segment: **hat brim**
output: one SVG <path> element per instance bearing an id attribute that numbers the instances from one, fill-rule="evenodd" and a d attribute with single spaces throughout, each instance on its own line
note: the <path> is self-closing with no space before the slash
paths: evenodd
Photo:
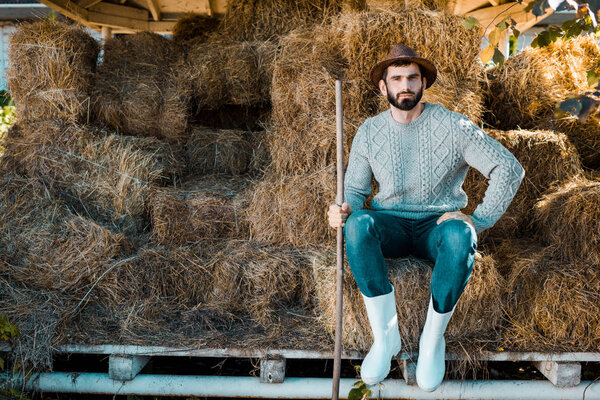
<path id="1" fill-rule="evenodd" d="M 396 57 L 398 58 L 387 59 L 375 65 L 370 72 L 370 78 L 375 87 L 379 88 L 379 82 L 382 78 L 386 68 L 395 62 L 404 60 L 416 63 L 423 67 L 424 75 L 426 78 L 427 83 L 425 88 L 429 88 L 435 81 L 437 77 L 437 70 L 433 63 L 426 59 L 418 57 Z"/>

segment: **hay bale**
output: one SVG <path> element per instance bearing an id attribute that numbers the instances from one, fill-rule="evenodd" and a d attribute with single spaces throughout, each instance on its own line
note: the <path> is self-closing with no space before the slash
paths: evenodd
<path id="1" fill-rule="evenodd" d="M 446 335 L 448 350 L 476 347 L 481 343 L 497 341 L 503 316 L 502 306 L 505 282 L 499 273 L 494 258 L 477 252 L 472 276 L 457 306 Z M 394 260 L 387 260 L 390 279 L 395 289 L 400 333 L 402 338 L 404 351 L 417 351 L 419 336 L 425 321 L 430 296 L 431 262 L 411 257 Z M 345 349 L 368 350 L 373 341 L 368 319 L 361 295 L 350 270 L 346 264 L 344 275 L 344 318 L 343 343 Z M 314 253 L 313 266 L 317 311 L 325 328 L 333 337 L 335 329 L 335 294 L 336 277 L 335 255 L 332 251 L 320 251 Z"/>
<path id="2" fill-rule="evenodd" d="M 246 218 L 249 222 L 251 237 L 255 240 L 268 243 L 290 244 L 296 247 L 304 247 L 311 244 L 320 244 L 333 238 L 333 230 L 329 227 L 326 215 L 327 205 L 335 200 L 335 173 L 333 168 L 328 168 L 311 174 L 291 176 L 281 176 L 271 173 L 267 174 L 249 193 L 250 200 Z"/>
<path id="3" fill-rule="evenodd" d="M 401 41 L 411 46 L 423 56 L 436 61 L 440 80 L 424 93 L 423 101 L 438 102 L 451 110 L 463 113 L 478 123 L 482 112 L 482 95 L 478 83 L 483 73 L 483 68 L 478 61 L 480 42 L 480 31 L 468 31 L 460 25 L 459 17 L 422 10 L 408 10 L 403 12 L 341 14 L 329 25 L 294 31 L 280 41 L 281 51 L 275 62 L 271 97 L 273 106 L 272 119 L 273 134 L 267 141 L 274 167 L 280 174 L 305 173 L 324 168 L 335 161 L 335 103 L 334 78 L 344 76 L 345 149 L 348 149 L 358 126 L 367 118 L 376 114 L 389 106 L 368 80 L 368 74 L 373 65 L 384 58 L 392 45 Z"/>
<path id="4" fill-rule="evenodd" d="M 238 130 L 213 129 L 202 127 L 194 127 L 186 144 L 187 156 L 188 160 L 187 167 L 191 174 L 214 174 L 222 173 L 238 175 L 248 172 L 252 163 L 255 165 L 261 162 L 257 159 L 266 157 L 261 144 L 261 134 Z"/>
<path id="5" fill-rule="evenodd" d="M 187 13 L 187 14 L 179 18 L 173 27 L 172 36 L 174 42 L 187 42 L 192 40 L 196 42 L 206 42 L 217 29 L 219 25 L 219 21 L 213 17 L 192 13 Z"/>
<path id="6" fill-rule="evenodd" d="M 556 131 L 562 132 L 567 135 L 569 139 L 575 146 L 580 156 L 582 164 L 587 168 L 600 169 L 600 119 L 591 115 L 585 122 L 580 122 L 576 116 L 569 116 L 569 117 L 555 118 L 540 124 L 540 126 L 547 126 Z"/>
<path id="7" fill-rule="evenodd" d="M 23 129 L 23 137 L 7 142 L 6 146 L 17 161 L 17 165 L 26 170 L 29 176 L 46 182 L 50 188 L 87 216 L 111 223 L 121 228 L 137 230 L 145 225 L 145 203 L 152 186 L 159 186 L 172 180 L 181 167 L 169 145 L 155 138 L 143 138 L 120 136 L 107 131 L 85 126 L 66 125 L 53 121 L 48 121 L 41 123 L 31 124 Z"/>
<path id="8" fill-rule="evenodd" d="M 6 73 L 8 89 L 17 107 L 18 117 L 21 123 L 55 118 L 59 118 L 73 122 L 89 120 L 90 93 L 99 50 L 98 44 L 81 26 L 68 24 L 57 21 L 45 20 L 36 22 L 20 24 L 10 39 L 9 56 L 9 67 Z"/>
<path id="9" fill-rule="evenodd" d="M 272 72 L 274 59 L 277 52 L 277 46 L 270 41 L 251 41 L 233 42 L 229 40 L 221 39 L 203 43 L 194 43 L 188 48 L 187 61 L 182 67 L 181 73 L 192 85 L 195 110 L 216 109 L 226 104 L 250 106 L 259 106 L 269 101 L 270 97 Z"/>
<path id="10" fill-rule="evenodd" d="M 248 227 L 242 216 L 242 211 L 248 206 L 244 191 L 249 185 L 248 179 L 240 178 L 231 178 L 220 176 L 209 176 L 187 182 L 178 188 L 162 188 L 154 190 L 149 200 L 149 204 L 153 233 L 159 243 L 167 245 L 182 245 L 214 238 L 231 237 L 242 238 L 248 235 Z"/>
<path id="11" fill-rule="evenodd" d="M 154 136 L 175 141 L 184 136 L 188 122 L 191 93 L 191 81 L 181 72 L 185 57 L 183 52 L 178 46 L 168 39 L 149 31 L 108 39 L 104 46 L 104 59 L 99 67 L 93 92 L 93 108 L 98 119 L 112 128 L 126 134 L 138 136 Z"/>
<path id="12" fill-rule="evenodd" d="M 278 314 L 285 311 L 282 310 L 310 304 L 312 296 L 312 290 L 311 267 L 306 255 L 301 251 L 284 246 L 268 246 L 250 241 L 230 240 L 227 244 L 213 259 L 214 266 L 213 285 L 209 301 L 212 307 L 217 307 L 228 311 L 234 314 L 242 312 L 248 312 L 256 322 L 267 327 L 282 317 Z"/>
<path id="13" fill-rule="evenodd" d="M 507 59 L 502 68 L 495 67 L 488 71 L 488 82 L 486 90 L 486 107 L 491 111 L 486 117 L 486 121 L 493 126 L 500 129 L 534 128 L 546 119 L 551 118 L 557 105 L 570 96 L 581 94 L 588 90 L 586 71 L 594 65 L 600 56 L 600 48 L 595 37 L 582 35 L 567 41 L 559 40 L 547 46 L 536 48 L 526 48 L 520 53 Z"/>
<path id="14" fill-rule="evenodd" d="M 583 173 L 579 157 L 574 147 L 565 135 L 548 131 L 537 131 L 515 130 L 510 131 L 486 130 L 487 135 L 497 140 L 517 158 L 526 171 L 524 179 L 507 211 L 494 226 L 485 235 L 486 239 L 501 239 L 532 232 L 531 222 L 533 218 L 532 209 L 537 200 L 544 194 L 548 187 L 557 182 L 564 182 Z M 469 199 L 469 203 L 463 212 L 470 215 L 474 212 L 476 206 L 482 202 L 489 183 L 477 170 L 471 168 L 468 173 L 463 187 Z"/>
<path id="15" fill-rule="evenodd" d="M 598 206 L 600 202 L 600 182 L 588 180 L 582 177 L 575 177 L 568 181 L 551 187 L 543 197 L 535 204 L 533 217 L 538 235 L 544 243 L 552 248 L 555 259 L 570 263 L 581 263 L 600 267 L 600 238 L 598 234 L 600 230 L 600 210 Z"/>
<path id="16" fill-rule="evenodd" d="M 600 347 L 600 272 L 597 267 L 578 262 L 569 264 L 552 258 L 552 250 L 535 243 L 507 240 L 497 251 L 504 254 L 504 258 L 510 272 L 506 289 L 510 294 L 506 308 L 506 317 L 508 324 L 502 335 L 503 346 L 506 350 L 541 351 L 547 352 L 564 351 L 598 351 Z"/>

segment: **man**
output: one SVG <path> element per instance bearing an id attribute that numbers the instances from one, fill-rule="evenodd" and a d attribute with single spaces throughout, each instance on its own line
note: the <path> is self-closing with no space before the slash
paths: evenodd
<path id="1" fill-rule="evenodd" d="M 420 101 L 424 90 L 434 83 L 438 72 L 432 62 L 418 56 L 414 50 L 403 44 L 396 44 L 385 59 L 373 67 L 370 74 L 371 81 L 389 101 L 390 109 L 363 122 L 353 141 L 345 179 L 345 203 L 341 206 L 331 204 L 328 214 L 330 226 L 344 228 L 348 261 L 363 298 L 374 338 L 374 342 L 361 367 L 361 377 L 366 384 L 376 384 L 389 374 L 391 358 L 401 350 L 394 289 L 389 280 L 384 257 L 395 258 L 412 254 L 435 262 L 430 285 L 431 294 L 426 321 L 420 338 L 416 377 L 419 387 L 431 392 L 441 384 L 445 371 L 445 330 L 472 271 L 477 243 L 477 234 L 494 225 L 510 204 L 524 176 L 524 169 L 511 153 L 498 142 L 488 136 L 464 115 L 451 111 L 440 105 Z M 471 216 L 459 212 L 467 205 L 468 199 L 462 188 L 469 166 L 476 168 L 490 181 L 484 199 Z M 363 209 L 364 202 L 371 193 L 372 177 L 378 182 L 379 191 L 372 201 L 372 210 Z"/>

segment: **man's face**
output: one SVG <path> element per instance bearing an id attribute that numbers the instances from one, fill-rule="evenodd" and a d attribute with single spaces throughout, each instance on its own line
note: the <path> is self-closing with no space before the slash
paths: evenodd
<path id="1" fill-rule="evenodd" d="M 422 79 L 418 65 L 414 63 L 403 66 L 389 66 L 387 69 L 387 75 L 385 81 L 380 79 L 380 90 L 386 96 L 391 105 L 401 110 L 408 111 L 414 108 L 420 101 L 422 97 L 424 87 L 426 83 L 424 78 Z"/>

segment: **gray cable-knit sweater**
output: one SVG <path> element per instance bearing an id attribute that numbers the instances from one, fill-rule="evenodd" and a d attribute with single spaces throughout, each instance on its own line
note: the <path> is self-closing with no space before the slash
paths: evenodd
<path id="1" fill-rule="evenodd" d="M 469 166 L 476 168 L 489 180 L 483 201 L 475 210 L 472 217 L 477 233 L 492 227 L 507 209 L 524 177 L 524 169 L 514 156 L 496 140 L 490 137 L 465 116 L 447 109 L 441 105 L 424 102 L 425 108 L 417 118 L 409 123 L 400 123 L 394 120 L 389 109 L 365 121 L 360 127 L 353 141 L 344 184 L 345 201 L 350 204 L 352 212 L 362 208 L 372 189 L 372 176 L 376 179 L 379 189 L 372 202 L 373 209 L 412 219 L 422 218 L 450 211 L 458 211 L 467 205 L 468 197 L 462 188 Z"/>

